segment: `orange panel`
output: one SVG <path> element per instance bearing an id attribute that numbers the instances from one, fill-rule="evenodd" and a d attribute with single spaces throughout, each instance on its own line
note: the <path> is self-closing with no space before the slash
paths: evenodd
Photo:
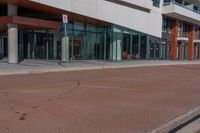
<path id="1" fill-rule="evenodd" d="M 193 55 L 194 55 L 193 51 L 194 43 L 193 44 L 194 36 L 194 30 L 193 26 L 191 27 L 189 27 L 188 36 L 189 39 L 188 44 L 188 59 L 191 60 L 193 59 Z"/>
<path id="2" fill-rule="evenodd" d="M 61 23 L 59 22 L 46 20 L 31 18 L 26 17 L 14 16 L 8 16 L 4 17 L 0 17 L 0 26 L 5 26 L 10 23 L 13 23 L 26 26 L 33 27 L 47 28 L 50 29 L 57 29 L 61 28 Z"/>

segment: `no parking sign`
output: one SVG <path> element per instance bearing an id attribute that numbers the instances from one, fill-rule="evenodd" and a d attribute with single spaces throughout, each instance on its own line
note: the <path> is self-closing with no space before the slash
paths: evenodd
<path id="1" fill-rule="evenodd" d="M 68 15 L 64 14 L 62 15 L 63 17 L 62 16 L 63 20 L 63 23 L 66 23 L 64 24 L 68 23 Z"/>

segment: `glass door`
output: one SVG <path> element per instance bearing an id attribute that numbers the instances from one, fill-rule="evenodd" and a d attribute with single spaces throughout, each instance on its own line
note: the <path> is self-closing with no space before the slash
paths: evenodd
<path id="1" fill-rule="evenodd" d="M 36 42 L 32 45 L 34 45 L 34 58 L 37 59 L 46 59 L 44 60 L 52 59 L 54 58 L 54 54 L 52 53 L 54 53 L 53 40 L 54 42 L 53 38 L 53 34 L 49 33 L 38 32 L 36 33 L 35 31 L 34 36 L 34 42 Z"/>
<path id="2" fill-rule="evenodd" d="M 156 43 L 155 50 L 155 59 L 158 59 L 156 60 L 160 59 L 160 44 L 158 43 Z"/>
<path id="3" fill-rule="evenodd" d="M 105 37 L 105 33 L 101 32 L 103 33 L 100 32 L 98 33 L 97 34 L 95 46 L 95 52 L 94 56 L 96 60 L 104 60 L 106 57 L 106 44 L 105 40 L 106 42 Z"/>
<path id="4" fill-rule="evenodd" d="M 194 46 L 193 50 L 194 52 L 193 51 L 194 57 L 194 59 L 198 59 L 198 43 L 195 43 Z"/>
<path id="5" fill-rule="evenodd" d="M 177 53 L 177 59 L 183 59 L 183 54 L 184 50 L 183 52 L 183 47 L 181 43 L 182 42 L 178 42 Z"/>
<path id="6" fill-rule="evenodd" d="M 182 47 L 182 58 L 183 60 L 187 59 L 187 53 L 188 51 L 187 44 L 183 44 Z"/>
<path id="7" fill-rule="evenodd" d="M 131 39 L 131 35 L 127 33 L 123 33 L 123 46 L 122 51 L 123 49 L 122 55 L 122 59 L 127 60 L 127 59 L 131 59 L 130 54 L 130 49 L 131 41 L 130 43 Z"/>
<path id="8" fill-rule="evenodd" d="M 135 59 L 139 59 L 140 58 L 139 53 L 140 37 L 139 33 L 135 33 L 137 32 L 133 33 L 132 38 L 132 50 L 131 48 L 132 52 L 132 58 Z"/>
<path id="9" fill-rule="evenodd" d="M 44 33 L 34 33 L 36 44 L 35 42 L 34 53 L 35 59 L 46 59 L 47 57 L 47 46 L 46 42 L 47 36 L 46 37 Z"/>
<path id="10" fill-rule="evenodd" d="M 18 42 L 18 46 L 19 50 L 18 49 L 19 54 L 18 52 L 19 57 L 19 61 L 20 61 L 24 60 L 25 56 L 24 55 L 24 46 L 23 35 L 23 31 L 19 31 L 19 37 L 17 38 L 19 38 Z"/>
<path id="11" fill-rule="evenodd" d="M 85 60 L 85 45 L 84 47 L 85 43 L 85 32 L 81 31 L 74 31 L 73 42 L 73 59 L 76 60 Z"/>
<path id="12" fill-rule="evenodd" d="M 0 36 L 0 60 L 3 59 L 4 54 L 3 41 L 1 40 L 3 40 Z"/>
<path id="13" fill-rule="evenodd" d="M 3 54 L 2 52 L 3 56 L 2 58 L 7 58 L 8 56 L 8 40 L 6 36 L 5 35 L 2 39 L 2 50 Z"/>
<path id="14" fill-rule="evenodd" d="M 167 59 L 167 44 L 168 43 L 164 42 L 160 45 L 160 59 Z"/>
<path id="15" fill-rule="evenodd" d="M 200 44 L 198 44 L 198 53 L 197 56 L 198 54 L 198 59 L 200 59 Z"/>
<path id="16" fill-rule="evenodd" d="M 6 57 L 8 57 L 8 45 L 7 32 L 0 32 L 0 60 Z"/>
<path id="17" fill-rule="evenodd" d="M 154 59 L 155 51 L 155 44 L 151 42 L 150 45 L 150 59 Z"/>

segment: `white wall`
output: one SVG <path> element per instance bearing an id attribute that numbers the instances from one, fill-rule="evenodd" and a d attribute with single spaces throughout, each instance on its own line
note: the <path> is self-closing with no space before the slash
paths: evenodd
<path id="1" fill-rule="evenodd" d="M 162 9 L 162 12 L 163 14 L 168 16 L 171 17 L 176 18 L 190 23 L 197 24 L 197 26 L 200 22 L 200 16 L 199 14 L 192 11 L 183 7 L 173 4 L 169 4 L 171 5 L 164 6 Z"/>
<path id="2" fill-rule="evenodd" d="M 129 2 L 133 4 L 137 4 L 138 6 L 142 6 L 151 10 L 150 13 L 145 12 L 131 8 L 112 3 L 104 0 L 58 0 L 60 1 L 54 0 L 30 0 L 36 2 L 37 2 L 68 11 L 77 13 L 86 16 L 102 20 L 119 25 L 135 30 L 155 36 L 160 37 L 161 37 L 162 19 L 161 11 L 160 8 L 156 8 L 152 6 L 152 0 L 122 0 L 128 2 Z"/>

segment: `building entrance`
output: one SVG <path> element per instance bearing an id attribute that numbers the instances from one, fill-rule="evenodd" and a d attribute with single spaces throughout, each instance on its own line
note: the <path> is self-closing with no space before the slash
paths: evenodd
<path id="1" fill-rule="evenodd" d="M 51 33 L 46 32 L 42 31 L 41 32 L 37 31 L 25 31 L 21 32 L 20 30 L 19 39 L 19 56 L 21 60 L 24 59 L 42 59 L 46 60 L 51 59 L 49 60 L 56 59 L 57 59 L 57 42 L 55 42 L 53 34 Z"/>
<path id="2" fill-rule="evenodd" d="M 159 43 L 150 43 L 150 59 L 154 59 L 155 60 L 160 59 L 160 48 L 161 48 Z"/>
<path id="3" fill-rule="evenodd" d="M 194 47 L 193 51 L 194 55 L 194 59 L 200 59 L 200 44 L 198 43 L 194 43 Z"/>
<path id="4" fill-rule="evenodd" d="M 177 59 L 179 59 L 186 60 L 188 55 L 188 47 L 187 43 L 184 43 L 178 42 L 177 53 Z"/>
<path id="5" fill-rule="evenodd" d="M 170 58 L 169 55 L 170 49 L 169 42 L 165 41 L 163 41 L 160 46 L 160 59 L 169 59 Z"/>

